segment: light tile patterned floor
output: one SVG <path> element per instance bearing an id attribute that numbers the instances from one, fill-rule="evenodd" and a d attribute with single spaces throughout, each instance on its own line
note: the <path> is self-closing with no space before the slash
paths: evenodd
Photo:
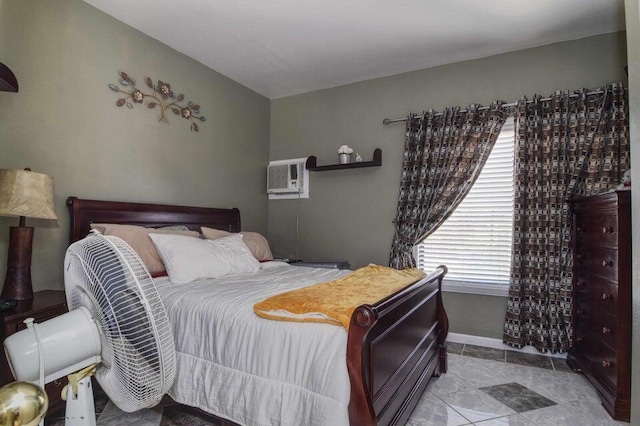
<path id="1" fill-rule="evenodd" d="M 466 425 L 489 426 L 555 426 L 630 425 L 627 423 L 614 421 L 604 409 L 594 388 L 582 375 L 572 372 L 563 360 L 556 358 L 450 343 L 449 348 L 449 372 L 431 382 L 409 420 L 410 426 L 457 426 Z"/>
<path id="2" fill-rule="evenodd" d="M 573 373 L 561 359 L 459 344 L 449 343 L 449 371 L 430 383 L 408 422 L 408 426 L 459 426 L 463 425 L 494 426 L 586 426 L 630 425 L 626 423 L 613 421 L 602 406 L 595 390 L 582 375 Z M 122 413 L 112 402 L 107 403 L 105 395 L 96 395 L 99 426 L 116 426 L 132 424 L 147 426 L 196 426 L 219 425 L 212 419 L 186 407 L 168 407 L 161 409 L 143 410 L 134 414 Z M 46 422 L 47 426 L 62 426 L 63 419 L 52 419 Z"/>

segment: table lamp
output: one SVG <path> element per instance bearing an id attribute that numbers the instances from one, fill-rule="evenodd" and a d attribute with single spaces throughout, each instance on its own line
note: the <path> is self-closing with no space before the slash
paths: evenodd
<path id="1" fill-rule="evenodd" d="M 25 227 L 26 217 L 49 219 L 57 219 L 54 209 L 53 196 L 53 181 L 50 176 L 34 172 L 28 169 L 22 170 L 0 169 L 0 215 L 7 216 L 19 216 L 19 227 L 10 227 L 7 268 L 5 282 L 1 294 L 1 298 L 23 300 L 33 298 L 33 293 L 30 268 L 31 262 L 33 234 L 33 227 Z"/>

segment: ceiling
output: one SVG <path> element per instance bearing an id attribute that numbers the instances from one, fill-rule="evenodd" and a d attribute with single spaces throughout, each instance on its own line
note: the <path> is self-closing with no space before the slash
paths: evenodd
<path id="1" fill-rule="evenodd" d="M 84 0 L 97 8 L 232 79 L 272 99 L 440 65 L 600 34 L 624 30 L 624 0 L 275 0 Z"/>

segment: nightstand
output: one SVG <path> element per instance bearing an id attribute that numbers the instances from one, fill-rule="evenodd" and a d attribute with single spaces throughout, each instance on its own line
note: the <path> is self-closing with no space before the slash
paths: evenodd
<path id="1" fill-rule="evenodd" d="M 348 269 L 351 267 L 347 261 L 311 261 L 297 260 L 293 260 L 288 263 L 294 266 L 311 267 L 315 268 L 338 269 Z"/>
<path id="2" fill-rule="evenodd" d="M 57 316 L 68 312 L 65 291 L 46 290 L 44 291 L 34 292 L 34 299 L 18 301 L 16 308 L 0 313 L 0 326 L 1 338 L 3 342 L 10 335 L 27 327 L 22 321 L 28 318 L 33 318 L 37 324 Z M 64 402 L 61 398 L 61 391 L 67 382 L 66 376 L 46 385 L 45 387 L 49 400 L 49 407 L 48 414 L 52 414 L 64 407 Z M 12 375 L 6 357 L 4 350 L 2 348 L 0 356 L 0 385 L 4 385 L 15 380 Z"/>

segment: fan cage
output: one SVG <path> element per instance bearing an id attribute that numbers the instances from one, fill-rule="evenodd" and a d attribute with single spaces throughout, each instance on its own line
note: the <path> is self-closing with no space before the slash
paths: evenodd
<path id="1" fill-rule="evenodd" d="M 97 323 L 101 342 L 101 363 L 95 375 L 103 390 L 119 408 L 128 413 L 157 405 L 173 383 L 176 373 L 175 349 L 172 330 L 165 310 L 152 279 L 142 261 L 132 248 L 119 238 L 96 234 L 74 243 L 69 247 L 65 261 L 65 286 L 69 308 L 74 309 L 83 305 L 89 310 Z"/>

